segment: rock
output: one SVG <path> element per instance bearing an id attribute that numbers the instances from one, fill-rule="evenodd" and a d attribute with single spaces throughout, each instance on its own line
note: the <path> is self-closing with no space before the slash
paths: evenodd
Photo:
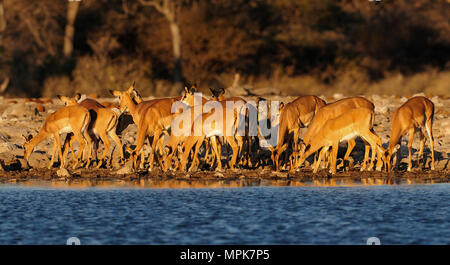
<path id="1" fill-rule="evenodd" d="M 231 87 L 227 88 L 227 91 L 231 94 L 229 95 L 236 96 L 245 96 L 249 94 L 249 90 L 244 88 L 240 86 L 233 86 L 235 87 Z"/>
<path id="2" fill-rule="evenodd" d="M 282 178 L 286 178 L 288 174 L 289 173 L 279 172 L 274 171 L 273 170 L 272 175 Z"/>
<path id="3" fill-rule="evenodd" d="M 381 106 L 376 106 L 375 108 L 376 112 L 378 112 L 382 114 L 385 114 L 389 112 L 389 108 L 385 105 Z"/>
<path id="4" fill-rule="evenodd" d="M 71 176 L 70 172 L 66 169 L 64 168 L 60 168 L 57 172 L 57 176 L 60 177 L 71 177 Z"/>
<path id="5" fill-rule="evenodd" d="M 5 110 L 2 115 L 2 118 L 19 117 L 34 117 L 38 112 L 36 109 L 36 104 L 34 103 L 28 103 L 26 104 L 15 104 L 11 105 L 7 108 Z"/>
<path id="6" fill-rule="evenodd" d="M 125 175 L 123 174 L 128 174 L 132 173 L 132 169 L 131 166 L 126 165 L 126 166 L 123 167 L 117 171 L 116 170 L 116 174 Z"/>
<path id="7" fill-rule="evenodd" d="M 218 172 L 216 172 L 214 176 L 218 178 L 224 178 L 224 175 L 222 173 Z"/>

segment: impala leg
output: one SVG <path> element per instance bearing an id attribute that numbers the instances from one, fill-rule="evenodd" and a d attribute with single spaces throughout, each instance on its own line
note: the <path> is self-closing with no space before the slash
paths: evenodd
<path id="1" fill-rule="evenodd" d="M 238 150 L 238 146 L 236 142 L 232 136 L 226 136 L 226 139 L 227 141 L 230 145 L 232 149 L 232 153 L 233 151 L 231 162 L 230 169 L 234 169 L 234 167 L 236 163 Z"/>
<path id="2" fill-rule="evenodd" d="M 86 144 L 84 137 L 80 134 L 82 133 L 75 133 L 74 131 L 74 138 L 79 142 L 80 148 L 76 161 L 73 167 L 74 170 L 78 165 L 78 164 L 82 157 Z"/>
<path id="3" fill-rule="evenodd" d="M 186 168 L 190 152 L 193 146 L 197 144 L 201 144 L 204 141 L 205 137 L 203 136 L 189 136 L 187 140 L 184 144 L 184 151 L 182 155 L 181 156 L 179 167 L 180 170 L 184 171 Z"/>
<path id="4" fill-rule="evenodd" d="M 330 171 L 332 175 L 335 175 L 336 173 L 336 166 L 337 158 L 339 143 L 336 143 L 332 145 L 330 157 Z"/>
<path id="5" fill-rule="evenodd" d="M 431 166 L 431 170 L 433 170 L 435 169 L 434 165 L 435 161 L 434 154 L 434 140 L 432 132 L 432 122 L 433 118 L 431 117 L 432 118 L 427 118 L 427 121 L 425 125 L 427 134 L 430 142 L 430 146 L 432 159 Z"/>
<path id="6" fill-rule="evenodd" d="M 344 166 L 346 160 L 348 160 L 348 158 L 350 155 L 356 144 L 356 141 L 353 139 L 347 141 L 348 147 L 347 145 L 347 150 L 342 161 L 342 162 L 337 165 L 337 169 L 339 169 Z"/>
<path id="7" fill-rule="evenodd" d="M 154 160 L 157 150 L 157 144 L 159 140 L 161 135 L 161 131 L 160 130 L 156 130 L 154 135 L 152 143 L 152 149 L 150 155 L 149 166 L 149 170 L 152 170 L 153 168 Z"/>
<path id="8" fill-rule="evenodd" d="M 365 138 L 361 137 L 363 139 L 365 146 L 364 157 L 363 161 L 361 165 L 360 171 L 363 171 L 367 169 L 370 170 L 371 168 L 372 167 L 367 168 L 367 164 L 369 159 L 369 154 L 371 147 L 367 140 Z"/>
<path id="9" fill-rule="evenodd" d="M 211 146 L 212 150 L 214 153 L 217 160 L 217 168 L 218 170 L 222 170 L 222 165 L 220 153 L 221 147 L 221 145 L 217 143 L 217 140 L 215 136 L 214 136 L 210 138 Z"/>
<path id="10" fill-rule="evenodd" d="M 87 144 L 87 159 L 86 166 L 84 167 L 88 168 L 90 166 L 91 162 L 91 158 L 93 141 L 90 135 L 86 129 L 85 131 L 81 133 L 81 140 L 86 146 Z M 85 151 L 84 145 L 82 149 L 84 153 L 84 149 Z M 99 141 L 95 138 L 94 138 L 94 142 L 95 140 Z M 95 135 L 93 136 L 95 137 Z"/>
<path id="11" fill-rule="evenodd" d="M 62 151 L 61 145 L 60 138 L 58 133 L 55 133 L 54 135 L 56 146 L 56 147 L 58 150 L 59 157 L 61 161 L 60 162 L 60 168 L 63 168 L 64 164 L 64 161 L 61 160 L 63 156 Z"/>
<path id="12" fill-rule="evenodd" d="M 382 146 L 382 142 L 380 137 L 371 129 L 370 131 L 372 136 L 370 137 L 373 137 L 376 145 L 376 150 L 375 150 L 377 157 L 376 169 L 377 171 L 381 171 L 385 161 L 384 153 L 385 151 Z M 387 169 L 387 166 L 386 167 Z"/>
<path id="13" fill-rule="evenodd" d="M 246 157 L 246 155 L 244 151 L 244 137 L 237 135 L 236 138 L 237 143 L 238 147 L 238 155 L 237 153 L 238 160 L 240 165 L 245 166 L 247 166 L 246 165 L 245 161 L 247 160 Z M 241 160 L 244 159 L 244 161 Z"/>
<path id="14" fill-rule="evenodd" d="M 417 159 L 417 165 L 420 166 L 420 160 L 422 159 L 423 155 L 423 151 L 426 140 L 426 138 L 422 131 L 423 130 L 419 130 L 420 141 L 420 145 L 419 152 Z M 423 160 L 423 164 L 424 166 L 426 162 L 426 158 L 424 158 Z"/>
<path id="15" fill-rule="evenodd" d="M 314 164 L 313 167 L 313 173 L 317 173 L 319 168 L 319 166 L 321 162 L 328 150 L 328 148 L 324 148 L 326 147 L 322 148 L 320 152 L 319 153 L 317 160 Z"/>
<path id="16" fill-rule="evenodd" d="M 331 154 L 332 150 L 330 149 L 329 148 L 325 155 L 325 160 L 324 158 L 325 164 L 324 162 L 323 168 L 327 168 L 330 167 L 331 161 Z"/>
<path id="17" fill-rule="evenodd" d="M 299 137 L 299 132 L 300 130 L 298 128 L 294 130 L 293 143 L 293 150 L 292 154 L 293 158 L 293 164 L 295 164 L 297 159 L 297 154 L 299 150 L 299 143 L 298 145 Z M 292 168 L 292 165 L 291 166 Z"/>
<path id="18" fill-rule="evenodd" d="M 57 146 L 56 144 L 56 140 L 54 140 L 53 146 L 52 148 L 51 159 L 50 163 L 48 167 L 48 169 L 51 169 L 54 163 L 54 160 Z"/>
<path id="19" fill-rule="evenodd" d="M 409 131 L 408 149 L 408 166 L 407 171 L 411 171 L 412 167 L 412 144 L 413 142 L 415 129 L 413 128 L 412 127 Z"/>
<path id="20" fill-rule="evenodd" d="M 132 155 L 133 167 L 135 171 L 137 168 L 137 157 L 141 154 L 141 150 L 145 142 L 145 140 L 147 136 L 147 131 L 144 129 L 140 130 L 138 130 L 138 135 L 137 144 L 134 151 L 133 150 Z M 143 159 L 141 156 L 141 160 Z"/>
<path id="21" fill-rule="evenodd" d="M 201 142 L 196 142 L 195 147 L 193 154 L 193 157 L 191 165 L 188 170 L 189 171 L 193 171 L 196 165 L 198 167 L 200 163 L 199 162 L 198 156 L 199 150 L 203 143 Z"/>
<path id="22" fill-rule="evenodd" d="M 73 150 L 73 143 L 75 139 L 73 136 L 73 133 L 68 133 L 66 137 L 63 146 L 63 156 L 62 160 L 65 161 L 65 156 L 66 158 L 69 149 L 69 147 L 72 153 L 73 160 L 76 161 L 76 157 Z"/>
<path id="23" fill-rule="evenodd" d="M 275 170 L 278 171 L 280 170 L 280 165 L 281 165 L 280 161 L 280 157 L 282 153 L 286 151 L 287 153 L 287 144 L 285 143 L 279 148 L 275 149 L 276 151 L 275 155 L 273 159 L 274 160 L 273 162 L 275 166 Z"/>
<path id="24" fill-rule="evenodd" d="M 96 168 L 100 168 L 103 164 L 108 151 L 110 146 L 110 142 L 105 131 L 102 131 L 99 135 L 104 144 L 104 148 L 103 153 L 101 156 L 100 160 Z M 97 147 L 98 149 L 98 144 Z"/>
<path id="25" fill-rule="evenodd" d="M 371 159 L 368 170 L 370 171 L 373 170 L 373 169 L 375 158 L 377 151 L 377 142 L 381 144 L 381 140 L 374 134 L 373 134 L 370 130 L 366 132 L 367 138 L 363 138 L 366 143 L 368 143 L 371 149 L 372 154 L 371 155 Z M 379 142 L 377 141 L 380 140 Z"/>
<path id="26" fill-rule="evenodd" d="M 289 155 L 288 152 L 288 145 L 291 145 L 292 147 L 292 135 L 293 134 L 289 133 L 287 138 L 286 141 L 286 146 L 282 162 L 281 163 L 280 165 L 279 163 L 279 167 L 284 164 L 286 165 L 286 164 L 288 160 Z M 282 152 L 281 153 L 280 151 L 279 156 L 281 156 Z M 277 159 L 277 162 L 279 162 L 279 159 Z"/>
<path id="27" fill-rule="evenodd" d="M 193 154 L 193 157 L 192 162 L 193 160 L 191 167 L 192 169 L 192 165 L 195 165 L 199 166 L 200 164 L 200 162 L 198 156 L 199 150 L 201 146 L 202 146 L 204 142 L 205 144 L 205 157 L 208 151 L 206 146 L 207 146 L 207 141 L 205 141 L 202 143 L 196 144 L 195 150 Z"/>

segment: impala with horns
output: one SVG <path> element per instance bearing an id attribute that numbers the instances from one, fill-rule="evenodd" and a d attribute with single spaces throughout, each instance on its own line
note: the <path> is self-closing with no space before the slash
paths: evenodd
<path id="1" fill-rule="evenodd" d="M 423 154 L 423 150 L 426 140 L 426 138 L 422 129 L 424 128 L 427 136 L 430 142 L 431 156 L 432 160 L 431 163 L 431 170 L 434 170 L 434 142 L 432 129 L 434 114 L 434 103 L 428 99 L 422 96 L 418 96 L 410 99 L 397 109 L 392 118 L 391 123 L 391 131 L 389 145 L 386 152 L 388 168 L 390 171 L 392 154 L 397 153 L 395 162 L 400 161 L 400 151 L 401 139 L 405 134 L 409 133 L 408 148 L 409 157 L 407 170 L 410 171 L 412 168 L 412 160 L 411 149 L 415 131 L 418 131 L 420 135 L 420 146 L 417 163 L 419 164 Z M 424 158 L 424 164 L 426 162 Z"/>
<path id="2" fill-rule="evenodd" d="M 336 165 L 339 142 L 342 141 L 353 139 L 358 136 L 364 139 L 366 145 L 370 145 L 371 150 L 376 150 L 378 154 L 384 154 L 384 150 L 382 146 L 381 139 L 371 130 L 374 122 L 374 112 L 366 108 L 354 108 L 333 119 L 327 120 L 320 130 L 316 133 L 315 137 L 311 139 L 306 147 L 305 152 L 300 156 L 299 163 L 303 163 L 306 158 L 317 151 L 322 148 L 317 162 L 314 166 L 313 172 L 316 173 L 322 159 L 330 147 L 331 148 L 330 163 L 331 161 L 330 170 L 332 174 L 336 174 Z M 372 151 L 372 158 L 370 162 L 369 168 L 372 168 L 376 152 Z M 368 152 L 366 151 L 364 161 L 367 161 Z M 385 160 L 384 155 L 382 157 L 383 163 Z"/>
<path id="3" fill-rule="evenodd" d="M 91 152 L 91 138 L 88 132 L 88 127 L 90 123 L 90 115 L 87 109 L 77 104 L 72 106 L 67 106 L 60 109 L 48 116 L 39 132 L 33 137 L 29 136 L 25 137 L 24 152 L 24 159 L 27 161 L 35 146 L 48 137 L 53 136 L 54 140 L 52 151 L 52 157 L 48 168 L 52 168 L 55 159 L 56 151 L 58 151 L 61 162 L 60 167 L 63 168 L 65 163 L 63 156 L 60 139 L 60 134 L 72 132 L 75 139 L 80 143 L 80 150 L 78 156 L 75 161 L 73 168 L 76 168 L 84 152 L 86 145 L 88 149 L 86 167 L 90 166 Z"/>

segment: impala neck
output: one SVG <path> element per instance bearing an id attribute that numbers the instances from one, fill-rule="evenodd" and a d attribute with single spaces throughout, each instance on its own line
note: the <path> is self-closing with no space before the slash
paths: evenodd
<path id="1" fill-rule="evenodd" d="M 28 158 L 30 154 L 31 154 L 35 147 L 37 145 L 46 138 L 47 138 L 49 134 L 42 129 L 27 143 L 25 150 L 25 158 Z"/>
<path id="2" fill-rule="evenodd" d="M 137 105 L 127 93 L 126 97 L 125 95 L 122 100 L 124 100 L 129 112 L 133 118 L 134 122 L 137 124 L 138 117 L 137 110 Z"/>
<path id="3" fill-rule="evenodd" d="M 388 149 L 386 150 L 390 153 L 388 154 L 392 154 L 393 151 L 396 145 L 400 142 L 401 138 L 401 133 L 399 128 L 397 128 L 393 127 L 391 132 Z"/>

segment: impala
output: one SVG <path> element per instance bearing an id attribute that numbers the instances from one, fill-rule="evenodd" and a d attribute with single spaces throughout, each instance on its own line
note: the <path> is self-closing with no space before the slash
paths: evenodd
<path id="1" fill-rule="evenodd" d="M 179 100 L 179 98 L 165 98 L 148 101 L 143 101 L 138 104 L 131 98 L 134 91 L 135 84 L 133 83 L 127 91 L 110 91 L 113 95 L 119 97 L 120 101 L 120 108 L 122 112 L 128 110 L 138 128 L 137 145 L 136 147 L 132 152 L 133 169 L 137 169 L 137 162 L 138 158 L 141 158 L 141 162 L 140 167 L 142 168 L 145 160 L 141 156 L 141 150 L 147 138 L 148 138 L 152 149 L 150 156 L 150 170 L 153 170 L 154 155 L 156 152 L 156 146 L 163 131 L 169 127 L 173 116 L 171 112 L 172 104 Z"/>
<path id="2" fill-rule="evenodd" d="M 390 170 L 391 164 L 391 158 L 394 153 L 397 153 L 395 162 L 400 161 L 400 153 L 399 149 L 401 144 L 401 138 L 407 133 L 409 134 L 408 147 L 409 158 L 407 171 L 411 171 L 412 166 L 411 149 L 415 131 L 419 131 L 420 135 L 420 147 L 418 157 L 418 165 L 423 154 L 423 150 L 426 140 L 425 136 L 422 130 L 423 126 L 430 141 L 431 156 L 432 158 L 431 165 L 431 169 L 434 170 L 434 141 L 432 131 L 434 112 L 434 105 L 432 101 L 422 96 L 418 96 L 410 99 L 397 109 L 392 118 L 391 125 L 391 131 L 389 145 L 387 149 L 387 158 L 388 170 Z"/>
<path id="3" fill-rule="evenodd" d="M 183 112 L 178 114 L 174 114 L 173 122 L 182 121 L 189 121 L 187 125 L 183 122 L 176 124 L 177 128 L 171 128 L 169 135 L 170 135 L 169 141 L 164 149 L 165 157 L 163 160 L 163 169 L 166 170 L 169 168 L 173 157 L 179 150 L 178 146 L 182 145 L 191 135 L 191 131 L 196 117 L 202 114 L 204 105 L 210 101 L 203 97 L 200 98 L 201 102 L 197 102 L 194 95 L 197 91 L 195 85 L 189 87 L 185 86 L 183 94 L 181 98 L 181 102 L 184 102 L 186 108 Z M 205 142 L 205 146 L 206 154 L 208 153 L 209 146 Z M 198 157 L 194 155 L 194 162 L 198 163 Z M 178 131 L 174 133 L 174 129 L 178 129 Z"/>
<path id="4" fill-rule="evenodd" d="M 321 128 L 309 142 L 304 152 L 300 157 L 299 164 L 303 163 L 308 156 L 322 148 L 317 163 L 315 164 L 313 172 L 316 173 L 318 169 L 320 162 L 330 147 L 331 147 L 331 156 L 330 158 L 331 166 L 330 170 L 332 174 L 336 174 L 336 169 L 337 153 L 340 141 L 343 141 L 353 139 L 358 136 L 364 139 L 367 145 L 369 145 L 372 149 L 372 158 L 370 162 L 369 168 L 373 168 L 373 163 L 375 159 L 376 149 L 379 154 L 383 154 L 385 150 L 381 147 L 381 139 L 371 130 L 374 122 L 374 113 L 370 109 L 364 108 L 354 108 L 333 119 L 328 119 Z M 366 152 L 364 161 L 367 161 L 368 152 Z M 381 160 L 385 161 L 384 156 Z"/>
<path id="5" fill-rule="evenodd" d="M 96 100 L 88 98 L 85 99 L 79 103 L 76 102 L 82 97 L 78 92 L 74 98 L 70 98 L 62 96 L 58 97 L 69 106 L 78 104 L 89 110 L 91 117 L 90 124 L 88 128 L 90 134 L 94 140 L 95 157 L 97 161 L 99 140 L 97 136 L 101 139 L 104 144 L 104 150 L 97 167 L 98 168 L 104 164 L 106 156 L 110 146 L 110 142 L 108 135 L 113 139 L 119 149 L 121 158 L 119 162 L 123 163 L 124 161 L 123 147 L 120 138 L 117 136 L 116 131 L 118 124 L 120 113 L 119 109 L 115 108 L 106 108 Z M 72 144 L 75 139 L 71 133 L 66 138 L 63 149 L 63 156 L 65 156 L 69 146 L 73 155 L 73 149 Z"/>
<path id="6" fill-rule="evenodd" d="M 220 151 L 218 143 L 218 137 L 223 136 L 225 140 L 232 148 L 232 157 L 229 165 L 231 169 L 234 169 L 238 154 L 238 144 L 235 138 L 236 128 L 240 121 L 238 120 L 246 117 L 240 117 L 236 109 L 228 107 L 225 102 L 218 102 L 222 108 L 221 114 L 217 111 L 206 113 L 196 117 L 191 126 L 191 136 L 188 136 L 184 144 L 184 150 L 180 160 L 180 169 L 185 170 L 188 159 L 191 149 L 195 147 L 195 151 L 193 152 L 194 160 L 189 170 L 191 170 L 198 161 L 197 155 L 200 147 L 207 138 L 210 138 L 212 150 L 217 158 L 220 158 Z M 221 159 L 216 159 L 218 164 L 217 169 L 222 171 L 222 164 Z M 200 131 L 202 135 L 197 135 L 195 134 Z"/>
<path id="7" fill-rule="evenodd" d="M 52 157 L 48 168 L 50 169 L 54 162 L 56 151 L 58 148 L 59 155 L 61 162 L 60 168 L 64 167 L 64 162 L 59 133 L 65 133 L 72 132 L 75 138 L 80 144 L 80 150 L 74 166 L 72 168 L 76 168 L 87 144 L 88 150 L 86 167 L 90 166 L 91 152 L 91 138 L 87 132 L 90 121 L 90 115 L 87 109 L 79 105 L 74 105 L 61 108 L 48 116 L 39 132 L 33 137 L 26 137 L 24 147 L 24 159 L 27 161 L 35 146 L 48 137 L 53 136 L 54 142 L 52 152 Z"/>
<path id="8" fill-rule="evenodd" d="M 249 135 L 249 113 L 247 108 L 242 108 L 242 107 L 238 109 L 243 113 L 239 114 L 245 116 L 245 120 L 242 121 L 245 122 L 245 135 L 243 141 L 239 141 L 240 145 L 239 146 L 239 156 L 241 156 L 244 149 L 244 145 L 247 145 L 247 151 L 244 158 L 245 162 L 244 166 L 248 166 L 249 159 L 252 152 L 251 149 L 251 138 Z M 247 103 L 247 101 L 240 97 L 234 97 L 224 98 L 225 88 L 215 89 L 210 88 L 212 95 L 212 100 L 223 102 L 231 102 L 239 107 L 239 105 L 245 106 Z M 220 144 L 218 149 L 221 150 Z M 247 107 L 251 107 L 248 104 Z M 258 140 L 257 136 L 255 140 Z"/>
<path id="9" fill-rule="evenodd" d="M 293 153 L 296 154 L 298 149 L 298 142 L 300 129 L 308 126 L 319 109 L 326 105 L 326 102 L 316 96 L 301 96 L 286 105 L 281 105 L 279 117 L 278 138 L 277 144 L 272 150 L 272 159 L 277 172 L 279 169 L 279 158 L 282 152 L 286 149 L 288 145 L 293 144 Z M 291 171 L 294 167 L 293 161 L 291 158 Z M 286 150 L 285 161 L 287 160 L 287 152 Z"/>
<path id="10" fill-rule="evenodd" d="M 366 99 L 362 97 L 348 97 L 350 98 L 345 98 L 332 103 L 328 104 L 320 109 L 315 115 L 303 138 L 303 147 L 300 153 L 301 156 L 304 152 L 304 148 L 316 137 L 318 132 L 328 120 L 333 119 L 337 117 L 350 110 L 357 108 L 365 108 L 369 110 L 373 113 L 375 107 L 373 103 Z M 344 160 L 347 160 L 354 147 L 356 143 L 354 139 L 348 139 L 348 147 L 344 157 Z M 379 155 L 377 165 L 377 170 L 381 170 L 383 163 Z M 295 167 L 297 168 L 301 166 L 304 160 L 303 159 L 302 163 L 297 163 Z M 370 146 L 366 144 L 366 153 L 368 153 Z M 366 165 L 367 161 L 363 161 L 363 165 Z M 341 164 L 338 167 L 342 166 L 344 162 L 343 160 Z M 365 169 L 364 166 L 360 169 Z M 373 148 L 372 151 L 376 151 Z"/>

